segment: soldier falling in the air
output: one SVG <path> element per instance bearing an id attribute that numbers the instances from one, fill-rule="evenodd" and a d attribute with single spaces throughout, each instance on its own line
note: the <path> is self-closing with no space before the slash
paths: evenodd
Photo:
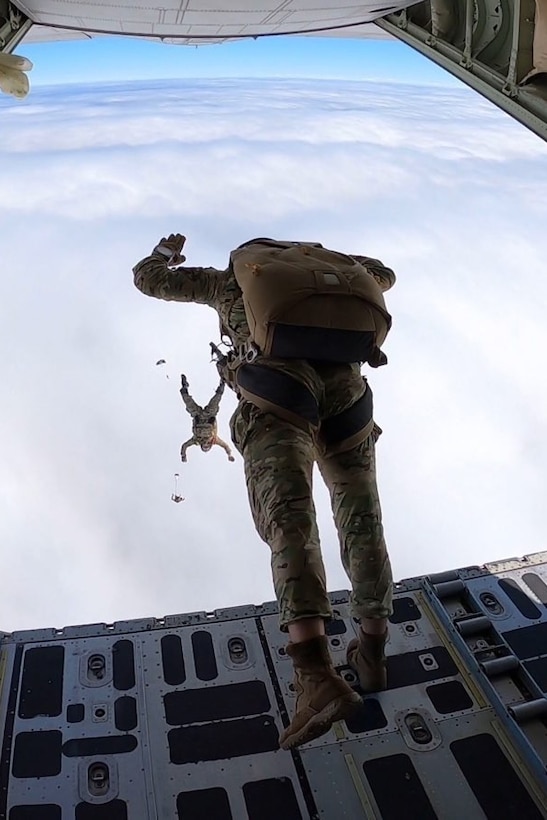
<path id="1" fill-rule="evenodd" d="M 205 407 L 199 406 L 189 393 L 187 377 L 182 374 L 180 394 L 188 412 L 192 418 L 192 437 L 182 444 L 180 455 L 183 462 L 187 461 L 187 449 L 193 445 L 199 445 L 203 452 L 207 452 L 215 445 L 222 447 L 227 454 L 229 461 L 235 460 L 228 444 L 217 435 L 217 422 L 216 417 L 219 411 L 220 402 L 224 391 L 224 382 L 221 381 L 214 395 Z"/>

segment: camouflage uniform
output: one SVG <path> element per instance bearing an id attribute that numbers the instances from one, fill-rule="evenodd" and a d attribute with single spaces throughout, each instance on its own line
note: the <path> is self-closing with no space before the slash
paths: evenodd
<path id="1" fill-rule="evenodd" d="M 212 398 L 204 408 L 196 403 L 188 391 L 188 385 L 183 375 L 180 393 L 186 408 L 192 417 L 192 437 L 182 445 L 180 453 L 182 462 L 187 460 L 186 452 L 191 445 L 199 445 L 204 452 L 210 450 L 212 446 L 217 445 L 224 449 L 229 459 L 233 461 L 231 447 L 217 435 L 217 422 L 216 417 L 219 411 L 220 402 L 224 391 L 224 381 L 220 383 Z"/>
<path id="2" fill-rule="evenodd" d="M 360 366 L 259 358 L 256 363 L 245 367 L 274 370 L 288 399 L 301 395 L 315 408 L 317 423 L 294 424 L 276 414 L 262 411 L 248 401 L 241 400 L 231 420 L 232 439 L 244 460 L 251 509 L 258 534 L 271 547 L 273 581 L 280 609 L 280 625 L 285 631 L 290 622 L 303 618 L 331 616 L 312 493 L 312 468 L 316 460 L 330 492 L 334 518 L 339 535 L 343 565 L 351 581 L 353 615 L 358 618 L 385 618 L 391 614 L 392 576 L 384 538 L 376 480 L 374 450 L 380 430 L 371 421 L 368 437 L 348 449 L 338 428 L 351 425 L 355 408 L 367 398 L 371 401 L 370 389 L 361 375 Z M 146 295 L 162 299 L 206 304 L 217 310 L 224 332 L 229 335 L 236 350 L 250 338 L 241 293 L 232 271 L 191 267 L 168 269 L 165 259 L 152 255 L 140 261 L 134 268 L 135 286 Z"/>

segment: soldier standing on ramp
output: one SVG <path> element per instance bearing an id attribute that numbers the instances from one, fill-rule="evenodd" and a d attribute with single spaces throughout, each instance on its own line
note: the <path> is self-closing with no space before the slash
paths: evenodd
<path id="1" fill-rule="evenodd" d="M 199 406 L 189 393 L 187 377 L 182 373 L 180 394 L 187 410 L 192 417 L 192 437 L 182 445 L 180 453 L 182 462 L 187 462 L 187 449 L 193 445 L 199 445 L 203 452 L 208 452 L 215 445 L 222 447 L 227 454 L 229 461 L 234 462 L 234 458 L 229 445 L 220 438 L 217 433 L 217 416 L 219 411 L 220 403 L 224 390 L 224 382 L 221 381 L 214 395 L 205 407 Z"/>
<path id="2" fill-rule="evenodd" d="M 218 311 L 223 335 L 230 336 L 234 352 L 222 375 L 240 398 L 231 422 L 232 441 L 243 457 L 251 509 L 257 531 L 271 549 L 273 581 L 280 612 L 280 629 L 290 635 L 287 650 L 295 669 L 296 707 L 291 723 L 280 736 L 280 747 L 288 750 L 322 735 L 360 703 L 360 696 L 336 672 L 329 653 L 324 621 L 332 617 L 312 494 L 312 470 L 316 461 L 330 492 L 333 514 L 339 535 L 342 561 L 350 580 L 352 614 L 360 621 L 359 638 L 349 643 L 347 661 L 357 671 L 361 687 L 366 693 L 386 688 L 385 644 L 388 618 L 392 611 L 392 575 L 383 532 L 375 469 L 375 444 L 380 431 L 372 419 L 372 391 L 361 373 L 361 361 L 375 367 L 388 361 L 379 348 L 392 324 L 382 296 L 395 282 L 395 275 L 378 260 L 341 254 L 323 248 L 319 243 L 278 242 L 270 239 L 251 240 L 231 253 L 228 269 L 182 267 L 184 236 L 171 233 L 133 268 L 135 286 L 146 295 L 166 300 L 206 304 Z"/>

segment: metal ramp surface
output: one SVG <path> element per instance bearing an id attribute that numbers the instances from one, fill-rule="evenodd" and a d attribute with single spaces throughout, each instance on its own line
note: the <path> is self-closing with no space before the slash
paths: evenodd
<path id="1" fill-rule="evenodd" d="M 8 820 L 282 820 L 382 818 L 386 820 L 538 820 L 547 816 L 547 552 L 518 559 L 397 583 L 388 650 L 389 690 L 369 698 L 350 722 L 337 724 L 328 734 L 293 753 L 279 751 L 276 740 L 293 706 L 291 664 L 284 651 L 286 639 L 278 630 L 275 604 L 141 620 L 0 634 L 0 818 Z M 336 616 L 328 627 L 331 652 L 341 674 L 356 683 L 345 662 L 345 649 L 357 626 L 349 616 L 346 592 L 331 594 Z"/>

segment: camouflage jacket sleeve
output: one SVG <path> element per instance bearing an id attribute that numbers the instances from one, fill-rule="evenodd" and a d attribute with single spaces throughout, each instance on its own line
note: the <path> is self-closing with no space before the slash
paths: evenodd
<path id="1" fill-rule="evenodd" d="M 212 268 L 185 267 L 169 268 L 165 259 L 159 256 L 151 255 L 141 260 L 133 269 L 135 286 L 145 295 L 170 301 L 194 302 L 216 307 L 218 300 L 220 288 L 225 272 Z"/>

